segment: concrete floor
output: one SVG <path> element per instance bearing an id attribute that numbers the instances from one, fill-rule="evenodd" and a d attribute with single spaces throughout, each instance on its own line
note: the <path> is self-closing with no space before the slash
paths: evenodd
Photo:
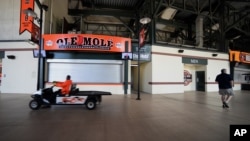
<path id="1" fill-rule="evenodd" d="M 31 99 L 29 95 L 7 94 L 0 94 L 0 141 L 229 141 L 229 125 L 234 124 L 250 124 L 250 91 L 235 91 L 236 94 L 229 105 L 230 109 L 223 109 L 220 101 L 220 97 L 217 93 L 189 92 L 182 94 L 163 94 L 159 95 L 141 94 L 141 100 L 136 100 L 137 94 L 125 95 L 121 95 L 103 96 L 103 102 L 96 109 L 91 111 L 86 109 L 85 106 L 53 106 L 50 108 L 43 108 L 36 111 L 29 109 L 28 104 Z"/>

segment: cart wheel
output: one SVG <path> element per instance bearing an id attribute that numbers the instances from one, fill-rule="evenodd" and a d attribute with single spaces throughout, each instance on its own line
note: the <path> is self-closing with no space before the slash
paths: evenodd
<path id="1" fill-rule="evenodd" d="M 86 108 L 90 110 L 91 110 L 95 109 L 96 105 L 96 102 L 93 100 L 88 100 L 86 103 Z"/>
<path id="2" fill-rule="evenodd" d="M 31 100 L 29 104 L 29 106 L 32 110 L 36 110 L 40 108 L 41 104 L 36 100 Z"/>

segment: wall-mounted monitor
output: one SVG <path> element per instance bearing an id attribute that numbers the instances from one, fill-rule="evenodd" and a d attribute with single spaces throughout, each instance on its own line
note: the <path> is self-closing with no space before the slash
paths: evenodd
<path id="1" fill-rule="evenodd" d="M 33 54 L 34 58 L 38 58 L 39 56 L 39 50 L 33 50 Z M 45 58 L 46 57 L 46 53 L 45 50 L 41 50 L 41 55 L 40 53 L 41 56 L 39 57 Z"/>
<path id="2" fill-rule="evenodd" d="M 122 59 L 127 60 L 132 60 L 133 59 L 133 55 L 132 52 L 122 52 Z"/>

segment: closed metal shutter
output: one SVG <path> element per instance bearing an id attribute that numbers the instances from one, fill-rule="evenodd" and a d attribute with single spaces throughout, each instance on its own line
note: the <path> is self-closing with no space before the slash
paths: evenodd
<path id="1" fill-rule="evenodd" d="M 48 80 L 49 82 L 56 81 L 64 81 L 66 77 L 66 75 L 71 75 L 72 80 L 73 82 L 100 83 L 121 83 L 122 81 L 122 65 L 123 67 L 122 61 L 116 60 L 89 60 L 59 59 L 50 59 L 52 60 L 47 60 L 48 64 Z"/>

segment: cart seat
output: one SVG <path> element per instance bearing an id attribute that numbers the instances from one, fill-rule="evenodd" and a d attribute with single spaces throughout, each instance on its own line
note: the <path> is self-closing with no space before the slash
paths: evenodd
<path id="1" fill-rule="evenodd" d="M 70 90 L 69 95 L 76 95 L 77 93 L 78 91 L 79 93 L 79 88 L 77 88 L 75 83 L 74 82 L 71 86 Z"/>

